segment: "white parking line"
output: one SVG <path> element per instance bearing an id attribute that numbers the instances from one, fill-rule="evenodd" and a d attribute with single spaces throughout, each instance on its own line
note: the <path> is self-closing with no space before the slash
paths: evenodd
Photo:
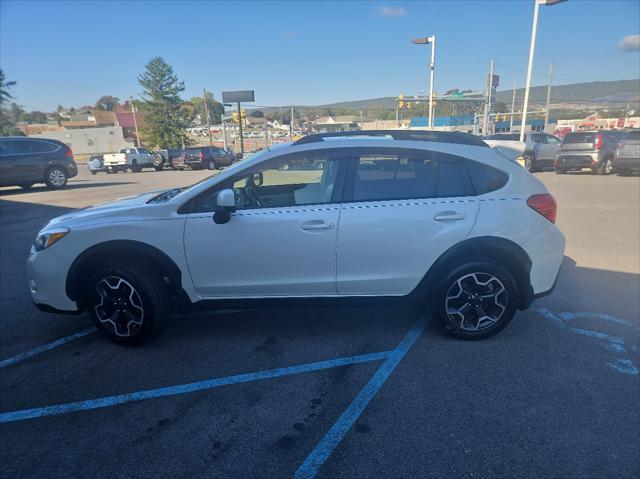
<path id="1" fill-rule="evenodd" d="M 0 369 L 19 363 L 40 353 L 48 351 L 74 340 L 88 335 L 97 332 L 97 328 L 92 327 L 43 345 L 37 347 L 28 351 L 20 353 L 12 357 L 0 361 Z"/>

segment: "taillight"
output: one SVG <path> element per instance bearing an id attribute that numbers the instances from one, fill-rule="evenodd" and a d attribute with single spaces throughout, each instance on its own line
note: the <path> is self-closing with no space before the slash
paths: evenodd
<path id="1" fill-rule="evenodd" d="M 65 156 L 69 158 L 73 158 L 73 153 L 71 148 L 67 147 L 67 152 L 66 150 Z"/>
<path id="2" fill-rule="evenodd" d="M 603 142 L 602 135 L 599 133 L 595 135 L 594 144 L 594 148 L 597 149 L 601 149 L 603 145 Z"/>
<path id="3" fill-rule="evenodd" d="M 622 147 L 623 149 L 624 143 L 617 143 L 616 147 L 615 156 L 619 159 L 621 152 Z"/>
<path id="4" fill-rule="evenodd" d="M 549 194 L 537 194 L 528 198 L 527 205 L 554 224 L 557 216 L 557 205 L 553 196 Z"/>
<path id="5" fill-rule="evenodd" d="M 126 152 L 124 155 L 125 160 L 127 161 L 128 159 L 128 155 Z"/>
<path id="6" fill-rule="evenodd" d="M 202 160 L 204 160 L 204 154 L 201 150 L 199 153 L 199 158 Z"/>

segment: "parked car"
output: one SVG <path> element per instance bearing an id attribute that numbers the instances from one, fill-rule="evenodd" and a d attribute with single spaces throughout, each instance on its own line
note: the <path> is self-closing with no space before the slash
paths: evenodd
<path id="1" fill-rule="evenodd" d="M 492 335 L 506 326 L 518 309 L 526 309 L 535 298 L 552 292 L 563 257 L 565 238 L 555 224 L 557 203 L 539 180 L 489 147 L 478 137 L 464 133 L 389 130 L 310 135 L 284 147 L 264 150 L 193 186 L 152 192 L 77 211 L 51 220 L 38 234 L 28 259 L 28 277 L 33 301 L 41 310 L 64 312 L 88 311 L 101 332 L 118 343 L 137 343 L 159 332 L 168 320 L 172 301 L 182 301 L 185 308 L 245 306 L 287 301 L 383 298 L 411 301 L 428 308 L 450 333 L 466 339 Z M 320 161 L 326 165 L 320 170 L 280 167 Z M 324 141 L 342 135 L 342 141 Z"/>
<path id="2" fill-rule="evenodd" d="M 620 140 L 624 137 L 625 133 L 620 130 L 599 130 L 595 131 L 581 131 L 568 133 L 562 141 L 561 150 L 556 158 L 555 167 L 556 173 L 563 174 L 568 171 L 589 168 L 596 174 L 607 175 L 614 171 L 614 161 L 616 146 Z"/>
<path id="3" fill-rule="evenodd" d="M 67 183 L 68 178 L 76 176 L 78 172 L 71 148 L 57 140 L 26 137 L 1 137 L 0 142 L 0 186 L 19 186 L 23 188 L 28 188 L 37 183 L 44 183 L 50 188 L 63 188 Z"/>
<path id="4" fill-rule="evenodd" d="M 640 129 L 633 129 L 626 132 L 626 135 L 617 146 L 614 161 L 614 169 L 619 175 L 623 175 L 640 171 Z"/>
<path id="5" fill-rule="evenodd" d="M 556 155 L 560 152 L 561 144 L 561 140 L 555 136 L 544 132 L 533 132 L 525 134 L 525 142 L 520 142 L 520 133 L 515 133 L 499 134 L 491 135 L 486 138 L 486 142 L 490 145 L 498 149 L 503 153 L 515 160 L 521 159 L 523 165 L 528 171 L 533 172 L 541 171 L 546 168 L 553 168 Z"/>
<path id="6" fill-rule="evenodd" d="M 186 166 L 190 166 L 193 170 L 206 168 L 210 170 L 219 169 L 231 165 L 235 160 L 235 154 L 221 148 L 210 146 L 206 147 L 193 147 L 186 150 L 187 155 L 185 159 Z"/>
<path id="7" fill-rule="evenodd" d="M 145 148 L 138 147 L 124 148 L 120 149 L 119 153 L 109 154 L 104 155 L 104 163 L 107 169 L 107 172 L 110 173 L 129 170 L 135 173 L 139 172 L 144 168 L 150 168 L 154 167 L 154 156 Z"/>
<path id="8" fill-rule="evenodd" d="M 156 171 L 160 171 L 166 167 L 172 168 L 172 159 L 178 157 L 186 152 L 184 149 L 171 148 L 167 149 L 162 149 L 158 150 L 153 153 L 154 157 L 154 167 Z"/>
<path id="9" fill-rule="evenodd" d="M 88 161 L 87 166 L 92 175 L 96 175 L 99 172 L 108 171 L 104 164 L 104 160 L 103 155 L 92 155 Z"/>

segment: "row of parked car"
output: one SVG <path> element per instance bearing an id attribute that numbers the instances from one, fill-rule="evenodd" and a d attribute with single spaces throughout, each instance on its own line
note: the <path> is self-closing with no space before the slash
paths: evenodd
<path id="1" fill-rule="evenodd" d="M 92 156 L 87 164 L 92 175 L 102 171 L 108 173 L 116 173 L 120 171 L 131 171 L 136 173 L 145 168 L 152 168 L 158 171 L 168 168 L 175 170 L 192 169 L 207 169 L 211 170 L 218 169 L 228 166 L 237 160 L 236 155 L 225 149 L 212 146 L 204 146 L 202 147 L 193 147 L 182 149 L 163 149 L 151 152 L 145 148 L 139 147 L 122 148 L 118 153 Z"/>
<path id="2" fill-rule="evenodd" d="M 640 170 L 640 129 L 625 130 L 609 130 L 577 131 L 566 134 L 562 140 L 555 136 L 544 132 L 526 133 L 524 142 L 519 141 L 519 133 L 501 134 L 491 135 L 485 138 L 486 142 L 514 159 L 519 159 L 527 170 L 534 172 L 549 168 L 554 169 L 559 175 L 589 167 L 594 173 L 604 175 L 616 172 L 622 175 Z"/>

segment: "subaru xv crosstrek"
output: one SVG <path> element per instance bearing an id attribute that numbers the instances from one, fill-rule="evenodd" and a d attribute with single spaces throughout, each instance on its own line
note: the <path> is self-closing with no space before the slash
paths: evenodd
<path id="1" fill-rule="evenodd" d="M 565 238 L 555 225 L 557 203 L 539 180 L 475 136 L 462 133 L 402 130 L 309 135 L 293 143 L 264 150 L 192 186 L 148 193 L 76 211 L 51 220 L 38 234 L 27 262 L 32 299 L 42 311 L 88 312 L 102 332 L 119 343 L 138 343 L 162 331 L 174 306 L 205 307 L 253 306 L 276 302 L 369 300 L 379 298 L 413 301 L 423 305 L 456 337 L 477 338 L 492 335 L 506 326 L 518 310 L 526 309 L 534 299 L 553 290 L 563 257 Z"/>

